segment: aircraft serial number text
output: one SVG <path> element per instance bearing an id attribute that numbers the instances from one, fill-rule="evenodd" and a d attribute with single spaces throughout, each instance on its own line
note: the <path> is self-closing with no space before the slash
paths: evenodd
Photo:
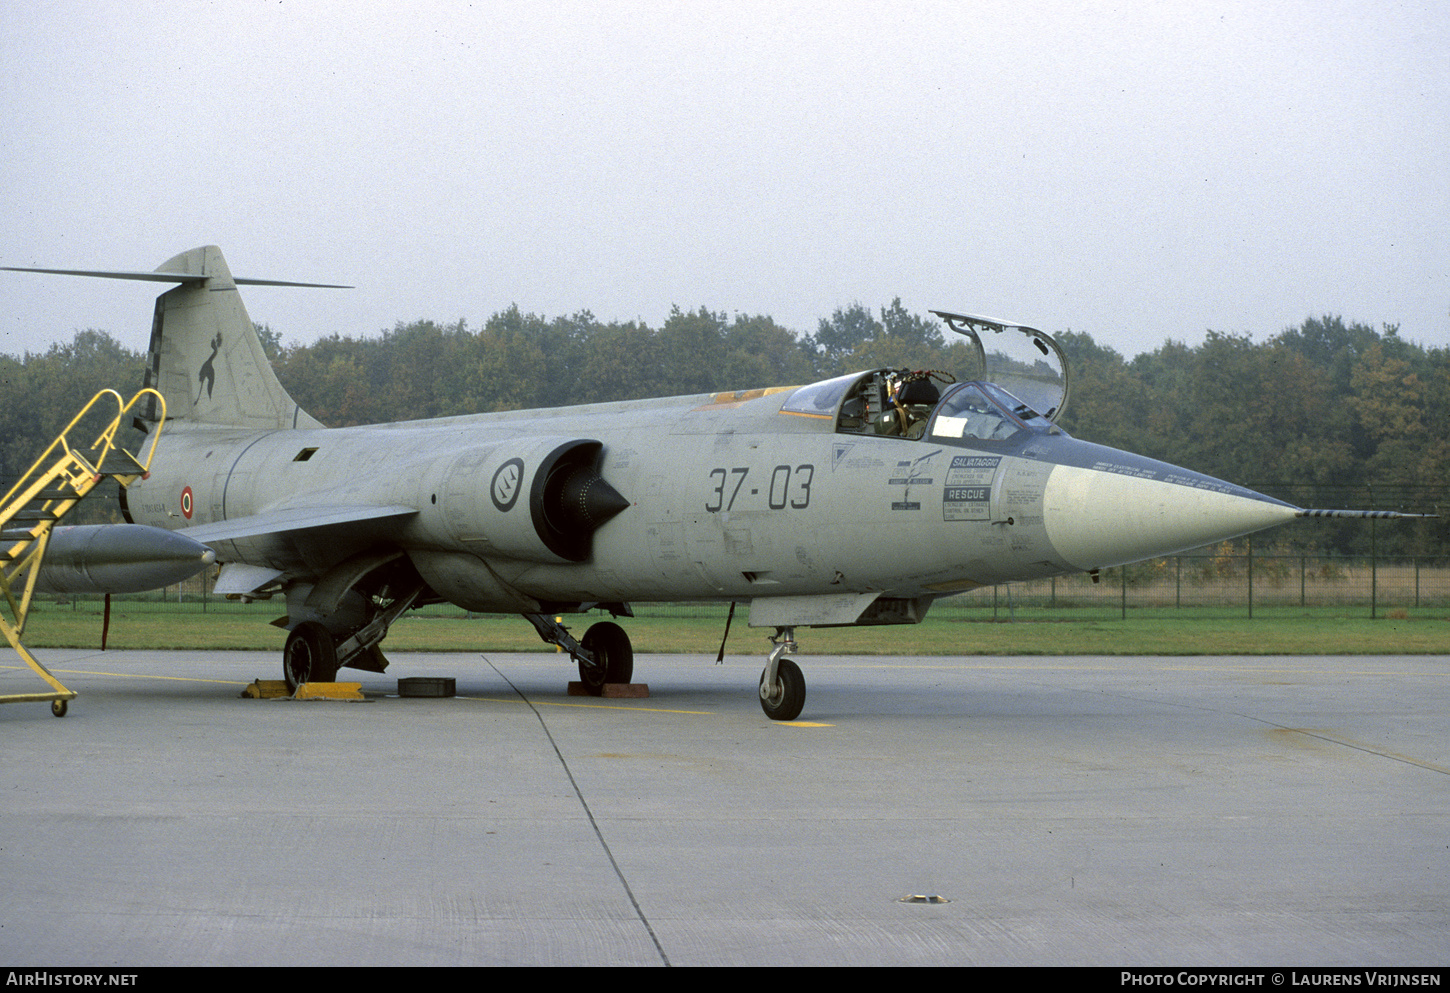
<path id="1" fill-rule="evenodd" d="M 767 495 L 768 505 L 771 510 L 790 508 L 800 510 L 809 506 L 815 469 L 814 464 L 801 464 L 793 468 L 789 465 L 776 465 L 771 472 Z M 709 473 L 711 485 L 704 509 L 710 513 L 732 510 L 751 471 L 748 467 L 713 468 Z M 758 495 L 759 487 L 749 489 L 749 495 Z"/>

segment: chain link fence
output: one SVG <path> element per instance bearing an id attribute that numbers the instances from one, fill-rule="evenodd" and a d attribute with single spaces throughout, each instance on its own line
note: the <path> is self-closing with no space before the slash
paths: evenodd
<path id="1" fill-rule="evenodd" d="M 1131 612 L 1196 619 L 1237 618 L 1320 611 L 1351 617 L 1394 617 L 1412 610 L 1450 616 L 1450 556 L 1362 557 L 1304 554 L 1259 554 L 1238 550 L 1185 554 L 1101 571 L 1096 582 L 1087 573 L 986 587 L 938 600 L 931 616 L 1002 620 L 1025 618 L 1067 621 L 1127 617 Z M 254 614 L 269 620 L 287 611 L 283 598 L 246 604 L 209 593 L 210 577 L 203 576 L 161 591 L 113 598 L 135 612 Z M 101 611 L 104 598 L 97 596 L 36 597 L 45 610 Z M 450 605 L 433 605 L 420 611 L 425 615 L 466 617 L 468 612 Z M 658 608 L 640 603 L 636 611 L 647 615 Z M 713 617 L 716 607 L 701 605 L 705 613 Z"/>
<path id="2" fill-rule="evenodd" d="M 1174 556 L 1102 571 L 1095 582 L 1087 573 L 980 589 L 939 601 L 935 608 L 1010 619 L 1020 611 L 1064 620 L 1126 617 L 1134 611 L 1202 619 L 1265 616 L 1326 609 L 1342 616 L 1382 617 L 1411 610 L 1450 611 L 1450 557 L 1351 557 L 1304 554 L 1253 554 L 1246 551 Z"/>

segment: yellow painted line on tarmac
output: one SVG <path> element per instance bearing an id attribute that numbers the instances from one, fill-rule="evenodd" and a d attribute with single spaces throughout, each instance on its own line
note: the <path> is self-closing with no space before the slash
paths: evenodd
<path id="1" fill-rule="evenodd" d="M 1445 676 L 1448 672 L 1427 670 L 1421 671 L 1367 670 L 1330 668 L 1278 668 L 1243 666 L 1155 666 L 1149 671 L 1174 671 L 1227 672 L 1253 674 L 1302 674 L 1325 675 L 1388 676 Z"/>
<path id="2" fill-rule="evenodd" d="M 125 678 L 167 680 L 242 686 L 251 685 L 252 680 L 244 681 L 217 679 L 187 676 L 158 675 L 139 673 L 124 673 L 84 670 L 57 669 L 51 668 L 52 672 L 70 675 L 86 675 Z M 636 712 L 669 713 L 686 715 L 713 716 L 715 712 L 654 707 L 628 706 L 594 703 L 583 703 L 531 700 L 534 704 L 544 706 L 606 709 Z M 520 698 L 495 698 L 458 695 L 457 699 L 502 703 L 525 703 Z M 0 665 L 0 670 L 29 671 L 28 667 Z"/>
<path id="3" fill-rule="evenodd" d="M 828 723 L 803 721 L 786 721 L 782 722 L 774 722 L 776 725 L 781 726 L 807 728 L 816 728 L 835 727 L 836 725 Z"/>
<path id="4" fill-rule="evenodd" d="M 818 669 L 866 670 L 871 669 L 973 672 L 971 671 L 1108 672 L 1122 671 L 1135 673 L 1184 671 L 1189 672 L 1227 672 L 1257 674 L 1273 674 L 1277 673 L 1376 676 L 1450 676 L 1450 670 L 1421 670 L 1401 671 L 1376 669 L 1318 668 L 1276 668 L 1247 665 L 1178 665 L 1152 664 L 1132 660 L 1144 658 L 1140 656 L 1125 656 L 1122 663 L 1087 665 L 1046 664 L 1037 663 L 1023 664 L 982 663 L 978 664 L 904 663 L 862 663 L 816 662 L 812 667 Z"/>
<path id="5" fill-rule="evenodd" d="M 50 668 L 51 672 L 72 675 L 85 675 L 126 678 L 166 680 L 209 683 L 244 686 L 249 685 L 250 681 L 225 680 L 187 676 L 159 675 L 140 673 L 124 673 L 84 670 L 77 670 Z M 29 671 L 23 667 L 9 666 L 0 666 L 0 669 L 20 671 Z"/>
<path id="6" fill-rule="evenodd" d="M 460 695 L 456 698 L 480 702 L 527 704 L 543 706 L 616 710 L 630 712 L 663 713 L 704 716 L 713 716 L 715 712 L 669 708 L 638 706 L 626 706 L 597 703 L 584 703 L 553 701 L 534 699 L 482 697 Z"/>

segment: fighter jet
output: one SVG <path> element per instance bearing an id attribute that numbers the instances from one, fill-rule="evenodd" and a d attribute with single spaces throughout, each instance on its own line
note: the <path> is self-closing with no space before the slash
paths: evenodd
<path id="1" fill-rule="evenodd" d="M 768 718 L 797 719 L 806 695 L 795 632 L 805 627 L 917 623 L 937 598 L 982 586 L 1100 569 L 1201 547 L 1309 515 L 1400 516 L 1381 512 L 1311 511 L 1197 472 L 1070 437 L 1057 423 L 1069 394 L 1066 361 L 1052 336 L 1021 324 L 941 311 L 933 312 L 972 344 L 989 370 L 980 381 L 958 382 L 940 373 L 875 367 L 807 385 L 327 429 L 298 407 L 270 368 L 238 291 L 238 285 L 315 285 L 233 277 L 218 247 L 180 253 L 153 272 L 30 271 L 174 282 L 156 301 L 145 384 L 164 396 L 168 419 L 148 476 L 122 492 L 126 520 L 189 538 L 151 566 L 158 576 L 172 559 L 205 564 L 204 545 L 221 565 L 215 591 L 246 599 L 285 597 L 284 675 L 289 685 L 335 679 L 339 666 L 380 672 L 388 664 L 379 647 L 391 624 L 407 610 L 444 600 L 474 612 L 522 614 L 545 641 L 566 650 L 590 692 L 633 678 L 633 645 L 618 621 L 643 601 L 748 603 L 750 626 L 775 629 L 758 696 Z M 128 567 L 145 569 L 123 535 L 106 545 L 88 534 L 67 548 L 68 569 L 85 571 L 91 547 L 108 547 L 107 561 L 88 571 L 90 587 Z M 576 639 L 557 617 L 597 610 L 611 614 Z M 154 404 L 138 425 L 151 432 L 160 416 Z M 1030 346 L 1020 359 L 1002 341 Z"/>

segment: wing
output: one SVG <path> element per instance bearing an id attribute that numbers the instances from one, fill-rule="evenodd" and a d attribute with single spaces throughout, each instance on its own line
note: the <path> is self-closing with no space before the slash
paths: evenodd
<path id="1" fill-rule="evenodd" d="M 312 506 L 279 508 L 252 515 L 181 529 L 178 533 L 204 544 L 235 539 L 287 532 L 352 522 L 409 516 L 417 513 L 416 508 L 404 505 L 380 506 Z"/>

